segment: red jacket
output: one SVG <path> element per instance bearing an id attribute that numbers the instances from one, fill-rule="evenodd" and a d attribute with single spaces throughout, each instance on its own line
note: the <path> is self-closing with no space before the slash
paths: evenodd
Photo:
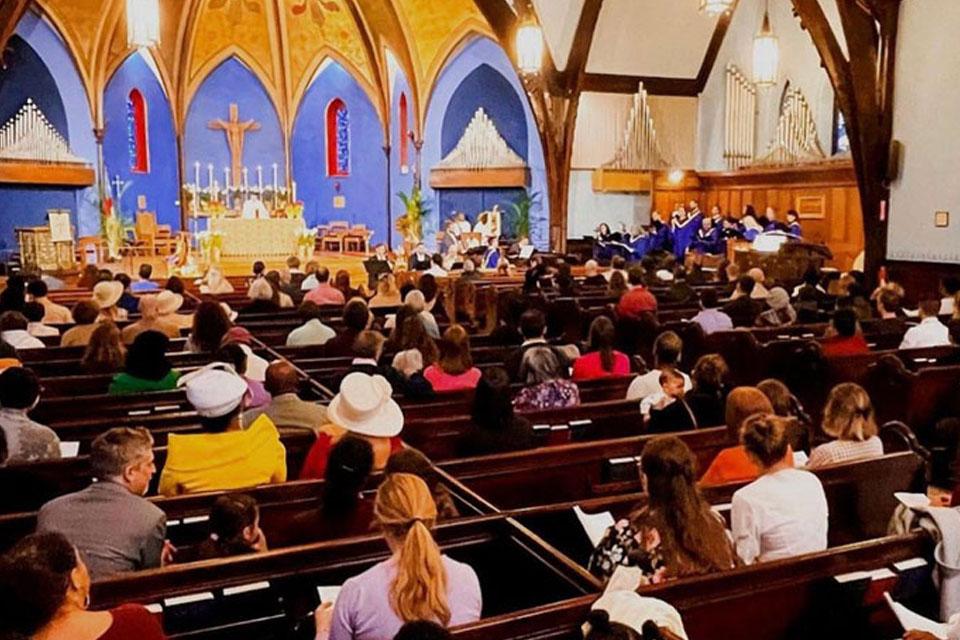
<path id="1" fill-rule="evenodd" d="M 620 317 L 636 319 L 640 318 L 643 313 L 648 312 L 656 313 L 658 306 L 656 298 L 643 285 L 637 285 L 622 296 L 617 306 L 617 315 Z"/>

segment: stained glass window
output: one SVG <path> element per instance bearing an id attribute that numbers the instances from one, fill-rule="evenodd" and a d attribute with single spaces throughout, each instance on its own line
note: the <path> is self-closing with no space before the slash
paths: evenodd
<path id="1" fill-rule="evenodd" d="M 147 112 L 145 100 L 139 90 L 133 89 L 128 96 L 127 107 L 127 126 L 129 162 L 131 171 L 138 173 L 149 173 L 149 156 L 147 126 Z"/>
<path id="2" fill-rule="evenodd" d="M 326 119 L 327 147 L 327 175 L 334 177 L 345 177 L 350 175 L 350 127 L 349 112 L 344 102 L 338 98 L 332 101 L 328 107 Z"/>

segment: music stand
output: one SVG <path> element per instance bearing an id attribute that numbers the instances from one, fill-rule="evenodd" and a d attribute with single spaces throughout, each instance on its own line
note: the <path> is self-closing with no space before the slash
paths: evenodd
<path id="1" fill-rule="evenodd" d="M 371 258 L 362 263 L 368 275 L 368 286 L 371 290 L 375 290 L 380 277 L 384 274 L 392 272 L 389 262 L 384 260 L 379 260 Z"/>

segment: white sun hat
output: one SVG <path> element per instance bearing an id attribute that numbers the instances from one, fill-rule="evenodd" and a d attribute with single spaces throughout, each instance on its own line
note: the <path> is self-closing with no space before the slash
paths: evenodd
<path id="1" fill-rule="evenodd" d="M 358 371 L 347 375 L 341 383 L 339 392 L 330 403 L 327 413 L 329 421 L 355 434 L 376 437 L 393 437 L 401 432 L 404 422 L 403 414 L 399 406 L 392 398 L 392 387 L 385 377 L 377 375 L 368 375 Z"/>

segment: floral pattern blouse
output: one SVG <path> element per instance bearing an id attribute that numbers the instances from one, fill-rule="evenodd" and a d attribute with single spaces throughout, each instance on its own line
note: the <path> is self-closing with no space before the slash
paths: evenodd
<path id="1" fill-rule="evenodd" d="M 639 586 L 658 584 L 666 581 L 668 569 L 661 544 L 661 537 L 648 511 L 644 511 L 634 522 L 626 518 L 620 520 L 608 529 L 591 556 L 588 567 L 593 574 L 606 580 L 610 578 L 618 566 L 622 565 L 640 568 L 642 575 Z"/>
<path id="2" fill-rule="evenodd" d="M 578 406 L 580 402 L 579 388 L 572 381 L 564 379 L 557 379 L 548 381 L 522 389 L 514 399 L 513 404 L 516 411 L 523 412 Z"/>

